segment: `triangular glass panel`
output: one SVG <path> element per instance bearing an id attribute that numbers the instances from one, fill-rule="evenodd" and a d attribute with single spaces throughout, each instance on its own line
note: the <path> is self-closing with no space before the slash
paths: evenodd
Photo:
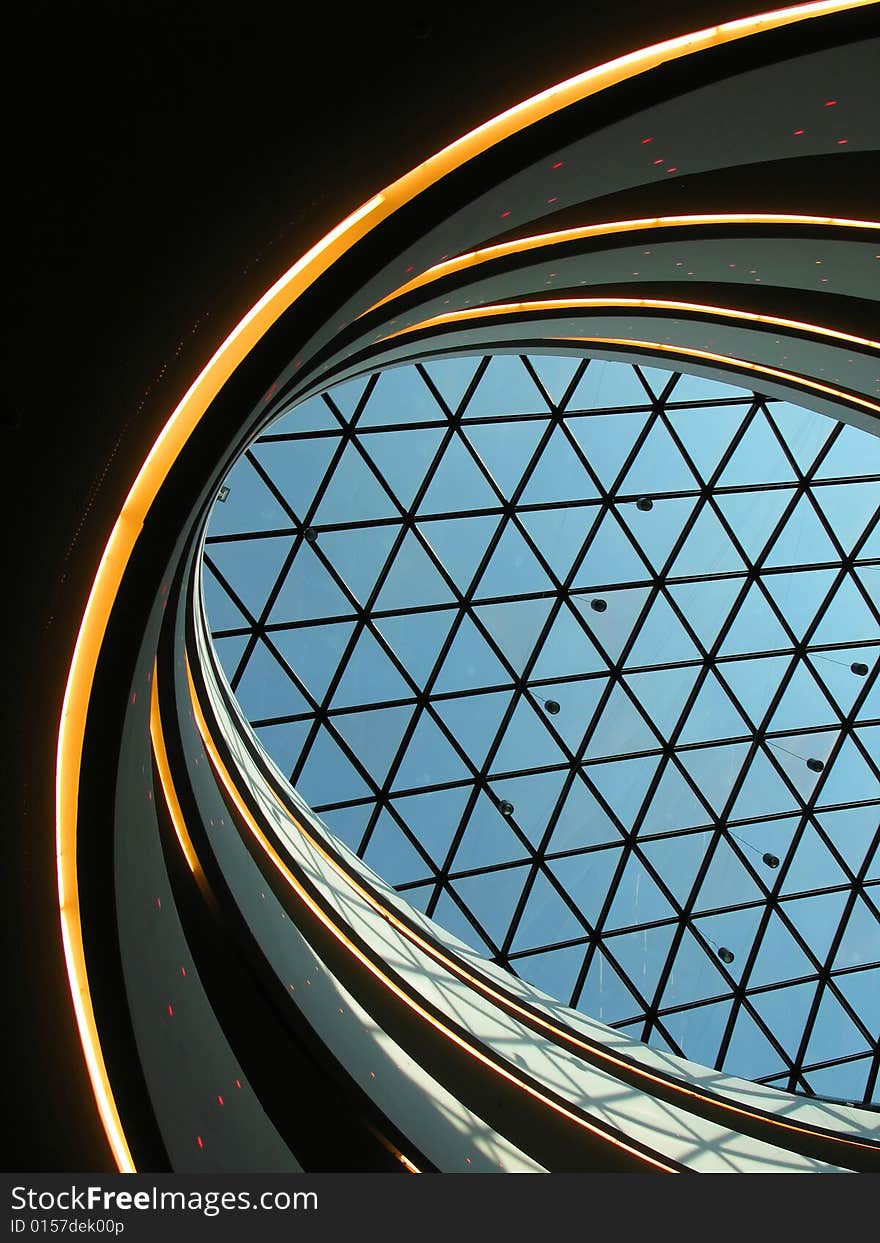
<path id="1" fill-rule="evenodd" d="M 496 946 L 500 947 L 505 939 L 510 921 L 522 892 L 528 869 L 521 867 L 502 869 L 459 879 L 451 886 L 468 907 Z"/>
<path id="2" fill-rule="evenodd" d="M 796 928 L 820 964 L 824 963 L 838 928 L 849 895 L 847 890 L 785 900 L 782 905 L 785 915 Z"/>
<path id="3" fill-rule="evenodd" d="M 328 395 L 345 420 L 352 419 L 370 380 L 372 376 L 359 376 L 337 385 L 330 389 Z"/>
<path id="4" fill-rule="evenodd" d="M 231 682 L 250 638 L 249 634 L 235 635 L 222 638 L 214 638 L 213 642 L 222 668 L 227 680 Z"/>
<path id="5" fill-rule="evenodd" d="M 785 455 L 775 434 L 760 409 L 751 421 L 726 467 L 720 477 L 720 486 L 754 486 L 758 484 L 794 481 L 796 476 Z"/>
<path id="6" fill-rule="evenodd" d="M 607 938 L 605 942 L 606 951 L 616 962 L 642 998 L 650 1004 L 654 995 L 669 952 L 677 925 L 668 924 L 662 926 L 639 930 Z"/>
<path id="7" fill-rule="evenodd" d="M 206 619 L 211 633 L 250 626 L 249 622 L 230 597 L 211 570 L 209 565 L 205 562 L 202 580 Z M 207 550 L 207 556 L 213 555 L 213 547 L 209 546 Z"/>
<path id="8" fill-rule="evenodd" d="M 720 947 L 729 948 L 736 956 L 731 964 L 724 964 L 723 968 L 735 982 L 741 979 L 766 909 L 762 904 L 744 909 L 725 911 L 700 917 L 695 922 L 695 927 L 701 936 Z"/>
<path id="9" fill-rule="evenodd" d="M 653 599 L 648 613 L 642 623 L 634 643 L 626 659 L 626 665 L 631 668 L 647 665 L 700 660 L 700 652 L 686 631 L 664 594 L 660 593 Z M 696 671 L 676 669 L 676 673 L 693 682 Z M 609 597 L 609 603 L 615 603 L 615 597 Z"/>
<path id="10" fill-rule="evenodd" d="M 332 524 L 355 523 L 375 519 L 399 516 L 399 509 L 371 471 L 364 458 L 353 443 L 348 443 L 334 471 L 315 515 L 317 524 Z"/>
<path id="11" fill-rule="evenodd" d="M 846 575 L 836 590 L 817 628 L 811 637 L 811 642 L 817 644 L 841 644 L 880 639 L 880 630 L 852 576 Z"/>
<path id="12" fill-rule="evenodd" d="M 738 609 L 735 617 L 719 650 L 721 656 L 787 649 L 791 646 L 787 634 L 770 606 L 760 582 L 756 581 L 750 587 Z"/>
<path id="13" fill-rule="evenodd" d="M 858 967 L 880 960 L 880 919 L 862 898 L 858 898 L 851 909 L 844 930 L 842 939 L 834 960 L 835 969 Z M 868 890 L 876 900 L 877 890 Z"/>
<path id="14" fill-rule="evenodd" d="M 851 665 L 857 662 L 866 664 L 870 671 L 878 660 L 878 648 L 866 648 L 848 647 L 819 652 L 810 652 L 809 657 L 814 673 L 821 681 L 827 689 L 843 715 L 847 715 L 851 711 L 856 699 L 865 686 L 863 678 L 853 673 Z"/>
<path id="15" fill-rule="evenodd" d="M 581 778 L 576 774 L 557 820 L 548 848 L 548 856 L 556 852 L 580 849 L 584 847 L 609 843 L 620 844 L 620 832 L 598 803 Z M 560 868 L 568 867 L 567 861 L 560 861 Z"/>
<path id="16" fill-rule="evenodd" d="M 794 1052 L 798 1048 L 816 991 L 816 980 L 766 992 L 749 994 L 749 1001 L 782 1048 Z"/>
<path id="17" fill-rule="evenodd" d="M 837 714 L 805 663 L 799 661 L 796 665 L 778 706 L 771 719 L 769 728 L 773 731 L 798 729 L 832 725 L 837 722 Z"/>
<path id="18" fill-rule="evenodd" d="M 455 615 L 453 610 L 426 611 L 376 618 L 376 627 L 389 644 L 417 687 L 423 688 L 436 662 Z"/>
<path id="19" fill-rule="evenodd" d="M 380 610 L 397 610 L 435 604 L 452 603 L 455 597 L 417 536 L 410 530 L 406 534 L 390 568 L 376 602 L 376 608 Z"/>
<path id="20" fill-rule="evenodd" d="M 576 356 L 534 354 L 529 356 L 529 361 L 551 401 L 556 405 L 561 404 L 566 393 L 582 360 Z"/>
<path id="21" fill-rule="evenodd" d="M 658 572 L 662 570 L 696 503 L 693 496 L 655 500 L 651 512 L 641 512 L 635 503 L 622 503 L 618 508 L 618 512 L 630 529 L 642 553 Z"/>
<path id="22" fill-rule="evenodd" d="M 779 535 L 770 548 L 764 560 L 764 566 L 771 568 L 793 565 L 818 564 L 839 561 L 838 555 L 818 517 L 809 497 L 806 493 L 798 501 Z"/>
<path id="23" fill-rule="evenodd" d="M 504 732 L 499 746 L 491 762 L 492 773 L 515 772 L 526 768 L 559 765 L 565 763 L 565 756 L 551 736 L 544 721 L 527 701 L 521 698 Z"/>
<path id="24" fill-rule="evenodd" d="M 600 586 L 643 581 L 652 577 L 651 572 L 640 557 L 622 528 L 615 511 L 608 510 L 595 530 L 574 577 L 575 589 L 581 591 Z M 585 514 L 579 514 L 576 520 L 592 521 L 594 513 L 591 509 L 588 519 Z M 586 531 L 581 528 L 581 543 Z M 571 514 L 570 510 L 562 512 Z"/>
<path id="25" fill-rule="evenodd" d="M 487 567 L 476 585 L 474 596 L 479 599 L 522 593 L 532 593 L 545 592 L 551 589 L 551 582 L 522 535 L 512 522 L 507 522 Z"/>
<path id="26" fill-rule="evenodd" d="M 363 604 L 367 602 L 399 532 L 399 526 L 393 525 L 322 532 L 320 539 L 321 550 L 357 599 Z"/>
<path id="27" fill-rule="evenodd" d="M 569 941 L 585 935 L 587 931 L 540 868 L 536 874 L 511 945 L 511 951 L 517 952 L 557 942 Z"/>
<path id="28" fill-rule="evenodd" d="M 366 828 L 375 807 L 374 799 L 368 802 L 333 809 L 322 814 L 322 821 L 332 834 L 346 844 L 353 852 L 357 853 Z"/>
<path id="29" fill-rule="evenodd" d="M 868 1042 L 833 993 L 827 987 L 822 995 L 805 1054 L 805 1064 L 819 1062 L 867 1051 Z"/>
<path id="30" fill-rule="evenodd" d="M 708 504 L 703 504 L 680 552 L 673 563 L 671 574 L 682 577 L 737 572 L 744 569 L 744 564 L 714 511 Z"/>
<path id="31" fill-rule="evenodd" d="M 393 783 L 394 790 L 407 790 L 461 780 L 470 776 L 467 768 L 433 719 L 424 711 L 420 716 Z"/>
<path id="32" fill-rule="evenodd" d="M 567 406 L 568 411 L 581 410 L 587 411 L 618 408 L 643 407 L 649 405 L 650 400 L 633 367 L 629 364 L 592 358 Z"/>
<path id="33" fill-rule="evenodd" d="M 317 702 L 323 700 L 329 684 L 337 669 L 354 627 L 354 621 L 333 624 L 299 627 L 287 630 L 272 630 L 268 637 Z"/>
<path id="34" fill-rule="evenodd" d="M 665 391 L 674 377 L 674 373 L 666 370 L 640 365 L 637 369 L 652 395 L 658 400 L 662 397 Z"/>
<path id="35" fill-rule="evenodd" d="M 763 900 L 764 894 L 730 844 L 725 838 L 721 837 L 717 842 L 707 872 L 698 892 L 694 909 L 698 912 Z"/>
<path id="36" fill-rule="evenodd" d="M 361 712 L 337 714 L 330 717 L 332 725 L 348 744 L 360 763 L 367 771 L 379 787 L 383 785 L 406 728 L 413 715 L 413 706 L 406 706 Z"/>
<path id="37" fill-rule="evenodd" d="M 676 912 L 641 859 L 631 852 L 615 888 L 613 900 L 605 921 L 605 928 L 610 930 L 649 923 L 671 918 Z"/>
<path id="38" fill-rule="evenodd" d="M 744 1006 L 739 1011 L 723 1063 L 723 1069 L 726 1074 L 745 1079 L 753 1079 L 774 1074 L 787 1066 L 785 1059 L 768 1038 Z"/>
<path id="39" fill-rule="evenodd" d="M 815 771 L 808 764 L 809 759 L 818 759 L 827 766 L 831 750 L 837 739 L 837 731 L 826 731 L 821 733 L 782 735 L 767 740 L 768 752 L 777 768 L 781 770 L 804 801 L 812 798 L 819 783 L 826 781 L 826 775 Z M 819 801 L 823 801 L 824 795 L 820 795 Z"/>
<path id="40" fill-rule="evenodd" d="M 711 946 L 704 946 L 693 933 L 690 928 L 686 927 L 671 964 L 671 968 L 661 1001 L 662 1007 L 670 1007 L 729 995 L 731 991 L 730 983 L 722 973 L 722 967 Z M 689 1056 L 687 1049 L 684 1056 Z"/>
<path id="41" fill-rule="evenodd" d="M 880 1032 L 880 966 L 866 970 L 833 976 L 835 986 L 843 995 L 859 1019 L 869 1032 Z"/>
<path id="42" fill-rule="evenodd" d="M 481 605 L 474 610 L 478 618 L 494 639 L 516 673 L 521 674 L 530 660 L 538 637 L 547 620 L 552 603 L 549 598 L 511 600 L 504 603 Z"/>
<path id="43" fill-rule="evenodd" d="M 725 622 L 736 599 L 742 589 L 744 579 L 734 578 L 725 578 L 670 585 L 669 592 L 706 650 L 714 645 L 721 627 Z"/>
<path id="44" fill-rule="evenodd" d="M 818 816 L 819 822 L 852 872 L 857 873 L 861 868 L 866 857 L 876 842 L 880 841 L 880 809 L 875 805 L 858 806 L 820 812 Z"/>
<path id="45" fill-rule="evenodd" d="M 646 422 L 647 415 L 643 413 L 633 413 L 567 418 L 567 425 L 577 441 L 587 461 L 606 490 L 612 491 L 618 476 Z"/>
<path id="46" fill-rule="evenodd" d="M 568 576 L 575 559 L 582 547 L 588 531 L 598 511 L 594 509 L 562 507 L 554 509 L 518 512 L 518 520 L 525 529 L 558 579 L 563 582 Z"/>
<path id="47" fill-rule="evenodd" d="M 802 472 L 808 472 L 835 425 L 834 421 L 826 416 L 794 406 L 786 402 L 773 400 L 767 404 L 771 419 L 778 429 L 789 451 L 793 456 Z"/>
<path id="48" fill-rule="evenodd" d="M 880 520 L 874 526 L 865 543 L 860 546 L 858 554 L 858 561 L 862 562 L 880 557 Z M 878 1087 L 877 1094 L 880 1095 L 880 1087 Z"/>
<path id="49" fill-rule="evenodd" d="M 794 494 L 794 489 L 779 489 L 736 492 L 716 495 L 716 501 L 736 538 L 748 557 L 754 562 L 758 560 Z"/>
<path id="50" fill-rule="evenodd" d="M 500 501 L 460 437 L 456 435 L 451 439 L 435 472 L 426 493 L 419 506 L 419 514 L 436 513 L 458 513 L 473 509 L 499 509 Z"/>
<path id="51" fill-rule="evenodd" d="M 493 952 L 489 943 L 480 936 L 448 892 L 444 890 L 433 913 L 433 920 L 447 931 L 481 954 L 487 954 Z"/>
<path id="52" fill-rule="evenodd" d="M 709 823 L 711 817 L 681 773 L 677 765 L 670 760 L 666 762 L 661 779 L 640 827 L 641 834 L 689 828 Z"/>
<path id="53" fill-rule="evenodd" d="M 293 528 L 294 522 L 264 481 L 248 458 L 240 457 L 224 481 L 224 485 L 229 489 L 225 502 L 214 502 L 208 529 L 208 537 Z"/>
<path id="54" fill-rule="evenodd" d="M 589 678 L 549 685 L 544 683 L 530 689 L 536 701 L 536 709 L 555 733 L 559 735 L 572 753 L 578 751 L 585 732 L 590 725 L 605 685 L 605 678 Z M 555 714 L 547 710 L 554 702 L 559 704 L 559 710 Z"/>
<path id="55" fill-rule="evenodd" d="M 457 356 L 449 358 L 433 360 L 425 364 L 425 370 L 436 387 L 452 414 L 457 411 L 482 359 L 471 356 Z"/>
<path id="56" fill-rule="evenodd" d="M 301 544 L 288 571 L 269 615 L 270 623 L 281 623 L 334 617 L 351 616 L 354 608 L 314 550 L 309 545 Z"/>
<path id="57" fill-rule="evenodd" d="M 467 428 L 465 435 L 494 479 L 501 494 L 508 499 L 512 498 L 527 466 L 547 426 L 546 419 L 520 421 L 512 423 L 475 425 Z M 541 499 L 562 499 L 561 495 Z"/>
<path id="58" fill-rule="evenodd" d="M 317 807 L 332 803 L 342 802 L 363 798 L 370 792 L 366 783 L 327 731 L 321 728 L 312 744 L 305 764 L 296 783 L 297 792 L 310 806 Z"/>
<path id="59" fill-rule="evenodd" d="M 365 862 L 381 878 L 391 885 L 397 885 L 424 878 L 430 870 L 429 864 L 425 861 L 387 810 L 383 810 L 372 832 L 363 856 Z"/>
<path id="60" fill-rule="evenodd" d="M 520 500 L 525 505 L 559 502 L 564 500 L 577 501 L 593 499 L 598 496 L 597 490 L 560 425 L 556 425 L 541 455 L 526 484 Z M 505 426 L 505 436 L 510 429 Z"/>
<path id="61" fill-rule="evenodd" d="M 836 572 L 830 569 L 820 570 L 791 571 L 779 574 L 769 574 L 762 580 L 797 640 L 802 639 L 811 625 L 828 592 Z M 820 642 L 814 634 L 810 642 Z"/>
<path id="62" fill-rule="evenodd" d="M 347 663 L 332 700 L 334 708 L 366 705 L 391 700 L 412 698 L 413 692 L 369 630 L 363 629 Z"/>
<path id="63" fill-rule="evenodd" d="M 464 615 L 461 620 L 433 688 L 437 695 L 476 688 L 510 684 L 512 679 L 468 615 Z"/>
<path id="64" fill-rule="evenodd" d="M 880 784 L 851 738 L 847 737 L 825 777 L 824 783 L 817 801 L 820 806 L 832 806 L 836 804 L 880 799 Z M 814 735 L 812 742 L 812 753 L 824 760 L 827 755 L 827 742 L 824 750 L 818 745 Z M 819 736 L 819 743 L 826 741 L 824 736 Z M 808 774 L 815 779 L 815 774 Z"/>
<path id="65" fill-rule="evenodd" d="M 557 769 L 549 771 L 525 774 L 520 776 L 506 777 L 493 783 L 493 793 L 513 804 L 514 810 L 512 817 L 520 831 L 526 836 L 533 847 L 538 848 L 547 831 L 550 820 L 556 807 L 565 778 L 569 775 L 566 770 Z"/>
<path id="66" fill-rule="evenodd" d="M 849 1102 L 859 1103 L 863 1102 L 867 1079 L 872 1065 L 872 1059 L 868 1057 L 805 1072 L 807 1080 L 811 1088 L 818 1096 L 845 1100 Z"/>
<path id="67" fill-rule="evenodd" d="M 498 526 L 499 520 L 497 516 L 466 516 L 447 520 L 427 521 L 419 528 L 440 559 L 449 576 L 462 595 L 468 590 L 479 565 Z"/>
<path id="68" fill-rule="evenodd" d="M 256 443 L 250 450 L 301 522 L 310 510 L 318 488 L 327 472 L 339 443 L 337 437 L 315 437 L 282 442 Z"/>
<path id="69" fill-rule="evenodd" d="M 306 432 L 340 431 L 340 424 L 321 393 L 317 394 L 285 411 L 274 421 L 267 428 L 259 439 L 269 436 L 301 434 Z"/>
<path id="70" fill-rule="evenodd" d="M 750 728 L 732 702 L 728 693 L 713 672 L 709 669 L 677 741 L 682 745 L 700 742 L 717 741 L 726 738 L 741 737 L 750 733 Z"/>
<path id="71" fill-rule="evenodd" d="M 662 1024 L 687 1059 L 703 1066 L 713 1066 L 717 1058 L 719 1048 L 728 1020 L 732 1002 L 727 1000 L 660 1016 Z"/>
<path id="72" fill-rule="evenodd" d="M 669 668 L 648 672 L 627 674 L 625 680 L 643 711 L 663 738 L 668 739 L 676 726 L 683 707 L 693 687 L 698 672 L 696 668 Z"/>
<path id="73" fill-rule="evenodd" d="M 509 691 L 471 695 L 459 698 L 436 700 L 433 705 L 435 712 L 439 715 L 468 756 L 475 769 L 481 768 L 489 748 L 494 741 L 513 693 Z"/>
<path id="74" fill-rule="evenodd" d="M 618 490 L 626 494 L 640 494 L 691 490 L 698 486 L 697 480 L 663 423 L 658 418 L 653 424 L 632 466 L 625 476 Z"/>
<path id="75" fill-rule="evenodd" d="M 577 1005 L 579 1011 L 601 1023 L 614 1024 L 641 1013 L 645 1005 L 635 997 L 610 961 L 601 949 L 597 949 L 585 979 Z"/>
<path id="76" fill-rule="evenodd" d="M 293 541 L 289 536 L 242 540 L 210 545 L 208 556 L 255 619 L 259 617 L 274 586 Z"/>
<path id="77" fill-rule="evenodd" d="M 595 926 L 609 893 L 609 889 L 621 857 L 621 847 L 592 851 L 549 862 L 547 866 L 565 890 L 583 917 L 590 925 Z"/>
<path id="78" fill-rule="evenodd" d="M 797 798 L 782 779 L 764 751 L 759 749 L 753 755 L 741 788 L 731 812 L 731 820 L 749 819 L 769 816 L 788 811 L 795 811 L 798 806 Z"/>
<path id="79" fill-rule="evenodd" d="M 816 486 L 813 491 L 814 498 L 825 515 L 845 553 L 849 553 L 861 536 L 866 526 L 876 515 L 880 498 L 877 484 L 873 482 L 848 482 L 840 484 Z"/>
<path id="80" fill-rule="evenodd" d="M 817 479 L 880 474 L 880 446 L 875 436 L 851 426 L 843 425 L 832 446 L 816 473 Z"/>
<path id="81" fill-rule="evenodd" d="M 747 407 L 743 405 L 732 405 L 706 408 L 672 409 L 668 410 L 668 418 L 704 481 L 710 480 L 726 450 L 732 442 L 747 412 Z"/>
<path id="82" fill-rule="evenodd" d="M 589 765 L 587 772 L 590 780 L 626 830 L 631 828 L 657 767 L 659 757 L 647 756 Z"/>
<path id="83" fill-rule="evenodd" d="M 250 655 L 235 690 L 236 698 L 246 717 L 251 721 L 310 713 L 311 707 L 269 648 L 262 642 L 258 642 Z"/>
<path id="84" fill-rule="evenodd" d="M 618 660 L 650 593 L 650 587 L 637 587 L 610 590 L 603 597 L 607 606 L 605 611 L 598 612 L 592 609 L 592 599 L 580 595 L 572 597 L 571 603 L 585 622 L 612 662 Z"/>
<path id="85" fill-rule="evenodd" d="M 816 968 L 795 939 L 784 922 L 771 910 L 748 982 L 751 987 L 758 987 L 813 975 Z"/>
<path id="86" fill-rule="evenodd" d="M 388 487 L 400 503 L 402 509 L 409 509 L 427 471 L 434 459 L 444 433 L 440 428 L 421 428 L 407 430 L 385 431 L 360 437 L 360 442 L 382 475 Z"/>
<path id="87" fill-rule="evenodd" d="M 404 821 L 418 840 L 437 868 L 441 868 L 446 858 L 472 789 L 469 785 L 424 792 L 420 794 L 393 799 L 394 810 Z"/>
<path id="88" fill-rule="evenodd" d="M 263 747 L 279 769 L 288 780 L 296 765 L 312 724 L 311 719 L 259 727 L 254 731 Z"/>
<path id="89" fill-rule="evenodd" d="M 533 680 L 577 676 L 606 671 L 607 666 L 584 629 L 576 619 L 571 608 L 564 603 L 554 617 L 550 631 L 541 648 L 536 662 L 530 674 Z"/>
<path id="90" fill-rule="evenodd" d="M 507 354 L 497 354 L 492 356 L 468 405 L 466 413 L 466 418 L 502 418 L 512 415 L 547 412 L 549 407 L 519 356 Z"/>
<path id="91" fill-rule="evenodd" d="M 482 790 L 467 821 L 464 833 L 451 862 L 451 869 L 456 873 L 482 868 L 492 867 L 529 857 L 529 850 L 520 840 L 511 827 L 510 821 L 502 815 L 495 803 Z M 523 874 L 520 883 L 520 889 L 525 879 Z"/>
<path id="92" fill-rule="evenodd" d="M 510 964 L 518 976 L 550 996 L 568 1005 L 585 953 L 585 945 L 574 945 L 559 949 L 513 958 Z"/>
<path id="93" fill-rule="evenodd" d="M 679 904 L 684 905 L 688 899 L 711 837 L 710 832 L 685 834 L 656 840 L 640 842 L 640 847 L 645 857 Z"/>
<path id="94" fill-rule="evenodd" d="M 399 366 L 386 369 L 381 372 L 358 422 L 358 428 L 428 422 L 446 422 L 446 414 L 438 405 L 416 366 Z M 372 441 L 364 441 L 368 447 Z"/>
<path id="95" fill-rule="evenodd" d="M 742 768 L 748 749 L 748 743 L 733 743 L 720 746 L 705 747 L 690 751 L 679 751 L 678 757 L 704 798 L 708 801 L 717 814 L 721 815 Z"/>
<path id="96" fill-rule="evenodd" d="M 777 692 L 780 682 L 791 664 L 793 657 L 786 656 L 772 656 L 725 662 L 719 666 L 718 673 L 733 693 L 752 725 L 757 728 L 761 727 L 771 702 Z"/>
<path id="97" fill-rule="evenodd" d="M 616 685 L 600 717 L 593 730 L 584 754 L 586 760 L 602 757 L 656 749 L 660 746 L 659 740 L 653 732 L 622 686 Z"/>
<path id="98" fill-rule="evenodd" d="M 725 400 L 747 399 L 746 410 L 754 399 L 751 391 L 715 379 L 683 371 L 679 376 L 675 386 L 667 400 L 673 402 L 700 402 L 710 400 Z"/>

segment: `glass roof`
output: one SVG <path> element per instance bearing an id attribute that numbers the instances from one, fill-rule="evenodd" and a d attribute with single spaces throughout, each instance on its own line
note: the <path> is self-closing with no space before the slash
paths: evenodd
<path id="1" fill-rule="evenodd" d="M 414 905 L 484 954 L 563 1001 L 660 1049 L 795 1092 L 879 1104 L 880 960 L 880 520 L 880 438 L 776 400 L 696 376 L 571 356 L 495 354 L 402 366 L 341 385 L 284 413 L 238 460 L 213 508 L 205 552 L 204 603 L 220 661 L 256 736 L 325 823 Z"/>

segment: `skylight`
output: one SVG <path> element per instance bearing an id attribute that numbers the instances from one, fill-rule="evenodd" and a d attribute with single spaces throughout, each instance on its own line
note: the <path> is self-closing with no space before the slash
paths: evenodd
<path id="1" fill-rule="evenodd" d="M 212 512 L 205 552 L 204 600 L 219 659 L 257 738 L 327 825 L 413 904 L 473 947 L 565 1002 L 652 1045 L 740 1076 L 806 1094 L 877 1104 L 880 1003 L 880 539 L 880 440 L 816 414 L 697 376 L 570 356 L 497 354 L 403 366 L 341 385 L 285 413 L 238 459 Z"/>

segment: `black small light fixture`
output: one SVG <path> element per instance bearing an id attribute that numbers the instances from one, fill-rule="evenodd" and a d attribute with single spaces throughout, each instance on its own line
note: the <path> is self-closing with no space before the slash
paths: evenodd
<path id="1" fill-rule="evenodd" d="M 639 497 L 636 502 L 636 506 L 640 511 L 647 512 L 653 508 L 653 501 L 648 497 Z"/>
<path id="2" fill-rule="evenodd" d="M 769 868 L 773 869 L 778 868 L 780 861 L 778 857 L 768 851 L 762 854 L 762 862 Z M 760 853 L 758 848 L 752 843 L 748 841 L 729 830 L 727 830 L 730 836 L 748 849 L 752 851 L 756 854 Z"/>
<path id="3" fill-rule="evenodd" d="M 593 611 L 601 613 L 607 610 L 607 601 L 601 598 L 591 599 L 590 606 Z"/>
<path id="4" fill-rule="evenodd" d="M 762 857 L 763 861 L 767 867 L 774 869 L 778 868 L 780 861 L 778 857 L 769 852 L 765 852 Z"/>
<path id="5" fill-rule="evenodd" d="M 555 716 L 560 712 L 560 706 L 559 702 L 553 699 L 548 699 L 544 701 L 546 713 Z"/>
<path id="6" fill-rule="evenodd" d="M 313 544 L 317 542 L 318 534 L 316 529 L 312 527 L 306 527 L 303 531 L 303 537 L 307 543 Z"/>
<path id="7" fill-rule="evenodd" d="M 499 809 L 502 815 L 508 817 L 512 816 L 514 809 L 513 804 L 506 800 L 502 800 L 499 804 Z"/>
<path id="8" fill-rule="evenodd" d="M 851 672 L 859 677 L 863 677 L 867 675 L 869 671 L 868 665 L 863 662 L 857 662 L 859 661 L 851 663 L 850 668 Z"/>
<path id="9" fill-rule="evenodd" d="M 824 762 L 818 758 L 811 757 L 806 760 L 806 764 L 809 770 L 816 773 L 820 773 L 824 770 L 825 766 Z"/>
<path id="10" fill-rule="evenodd" d="M 735 954 L 727 947 L 722 946 L 717 949 L 718 956 L 725 964 L 729 964 L 733 962 L 735 958 Z"/>

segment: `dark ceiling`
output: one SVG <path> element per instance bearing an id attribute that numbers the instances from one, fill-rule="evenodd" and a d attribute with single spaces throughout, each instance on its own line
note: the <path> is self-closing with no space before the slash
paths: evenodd
<path id="1" fill-rule="evenodd" d="M 336 6 L 248 5 L 94 0 L 89 5 L 34 2 L 5 31 L 14 73 L 6 79 L 6 151 L 10 309 L 5 391 L 0 416 L 7 522 L 4 541 L 7 677 L 4 765 L 6 924 L 12 977 L 6 1066 L 15 1066 L 9 1122 L 15 1169 L 112 1169 L 86 1081 L 63 971 L 55 895 L 52 787 L 58 712 L 72 644 L 99 553 L 133 474 L 183 389 L 223 336 L 266 287 L 318 237 L 376 190 L 485 118 L 584 68 L 682 31 L 756 11 L 754 0 L 675 0 L 574 6 L 552 0 L 517 11 L 498 3 L 363 6 L 347 17 Z"/>

